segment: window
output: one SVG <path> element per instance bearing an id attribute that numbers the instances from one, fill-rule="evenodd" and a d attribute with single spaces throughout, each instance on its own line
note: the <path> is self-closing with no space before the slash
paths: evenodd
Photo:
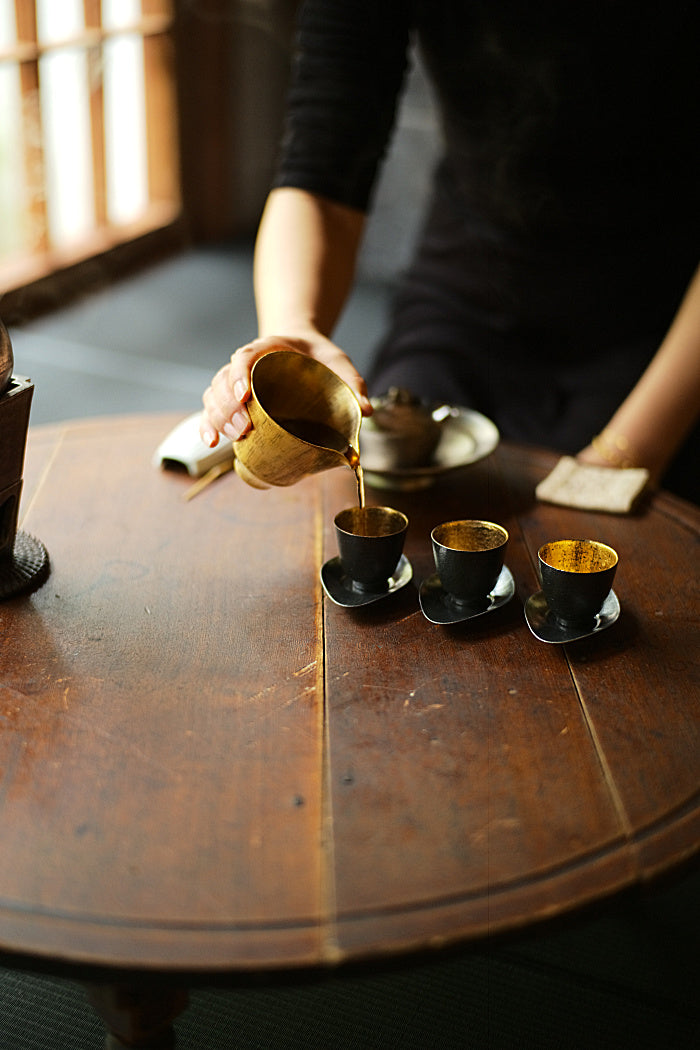
<path id="1" fill-rule="evenodd" d="M 0 0 L 0 215 L 0 293 L 27 284 L 154 231 L 170 226 L 180 214 L 172 0 Z"/>

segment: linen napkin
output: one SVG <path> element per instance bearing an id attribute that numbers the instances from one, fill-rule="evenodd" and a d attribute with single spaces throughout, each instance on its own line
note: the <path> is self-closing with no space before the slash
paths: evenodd
<path id="1" fill-rule="evenodd" d="M 650 473 L 644 468 L 623 468 L 601 467 L 581 463 L 569 456 L 563 456 L 552 471 L 536 488 L 536 497 L 540 500 L 575 508 L 621 514 L 629 513 L 647 486 Z"/>

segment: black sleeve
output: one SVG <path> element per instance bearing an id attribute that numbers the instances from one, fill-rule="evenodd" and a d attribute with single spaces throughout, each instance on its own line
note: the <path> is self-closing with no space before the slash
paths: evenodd
<path id="1" fill-rule="evenodd" d="M 387 148 L 406 71 L 412 4 L 407 0 L 307 0 L 302 5 L 298 20 L 294 61 L 278 169 L 273 185 L 298 187 L 361 210 L 367 208 L 377 170 Z"/>

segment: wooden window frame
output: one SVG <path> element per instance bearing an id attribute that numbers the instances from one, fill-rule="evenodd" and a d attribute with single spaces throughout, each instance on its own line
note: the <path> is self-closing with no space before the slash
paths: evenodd
<path id="1" fill-rule="evenodd" d="M 38 41 L 35 0 L 15 0 L 17 44 L 0 55 L 0 60 L 18 62 L 22 103 L 31 107 L 35 126 L 41 128 L 39 97 L 40 60 L 44 55 L 66 48 L 83 48 L 93 62 L 107 41 L 126 32 L 137 34 L 143 39 L 147 176 L 147 206 L 133 223 L 111 223 L 107 215 L 107 180 L 104 126 L 104 93 L 100 79 L 90 87 L 89 104 L 95 225 L 89 234 L 71 247 L 53 247 L 49 242 L 47 208 L 44 194 L 34 195 L 27 207 L 34 229 L 33 242 L 20 257 L 0 261 L 0 317 L 12 324 L 59 305 L 96 284 L 103 284 L 147 261 L 180 248 L 185 239 L 180 186 L 179 135 L 177 111 L 175 43 L 176 4 L 171 0 L 142 0 L 142 17 L 125 28 L 113 29 L 101 26 L 101 0 L 83 0 L 85 28 L 78 35 L 55 44 Z M 45 171 L 41 135 L 24 136 L 24 172 Z"/>

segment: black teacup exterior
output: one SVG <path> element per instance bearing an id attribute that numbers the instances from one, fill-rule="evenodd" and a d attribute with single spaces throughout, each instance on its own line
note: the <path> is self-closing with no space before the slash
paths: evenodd
<path id="1" fill-rule="evenodd" d="M 501 525 L 484 520 L 464 519 L 442 523 L 432 530 L 431 537 L 435 564 L 443 589 L 451 600 L 475 608 L 485 607 L 488 603 L 488 596 L 495 586 L 502 570 L 505 552 L 509 537 L 507 530 Z"/>
<path id="2" fill-rule="evenodd" d="M 584 539 L 565 539 L 545 543 L 538 552 L 539 566 L 543 592 L 551 613 L 563 624 L 590 624 L 601 609 L 611 590 L 618 562 L 618 555 L 614 549 L 599 541 Z"/>
<path id="3" fill-rule="evenodd" d="M 387 586 L 401 558 L 409 519 L 400 511 L 386 507 L 367 506 L 363 507 L 351 507 L 339 512 L 334 519 L 338 549 L 342 566 L 357 588 L 367 590 L 379 590 Z"/>

